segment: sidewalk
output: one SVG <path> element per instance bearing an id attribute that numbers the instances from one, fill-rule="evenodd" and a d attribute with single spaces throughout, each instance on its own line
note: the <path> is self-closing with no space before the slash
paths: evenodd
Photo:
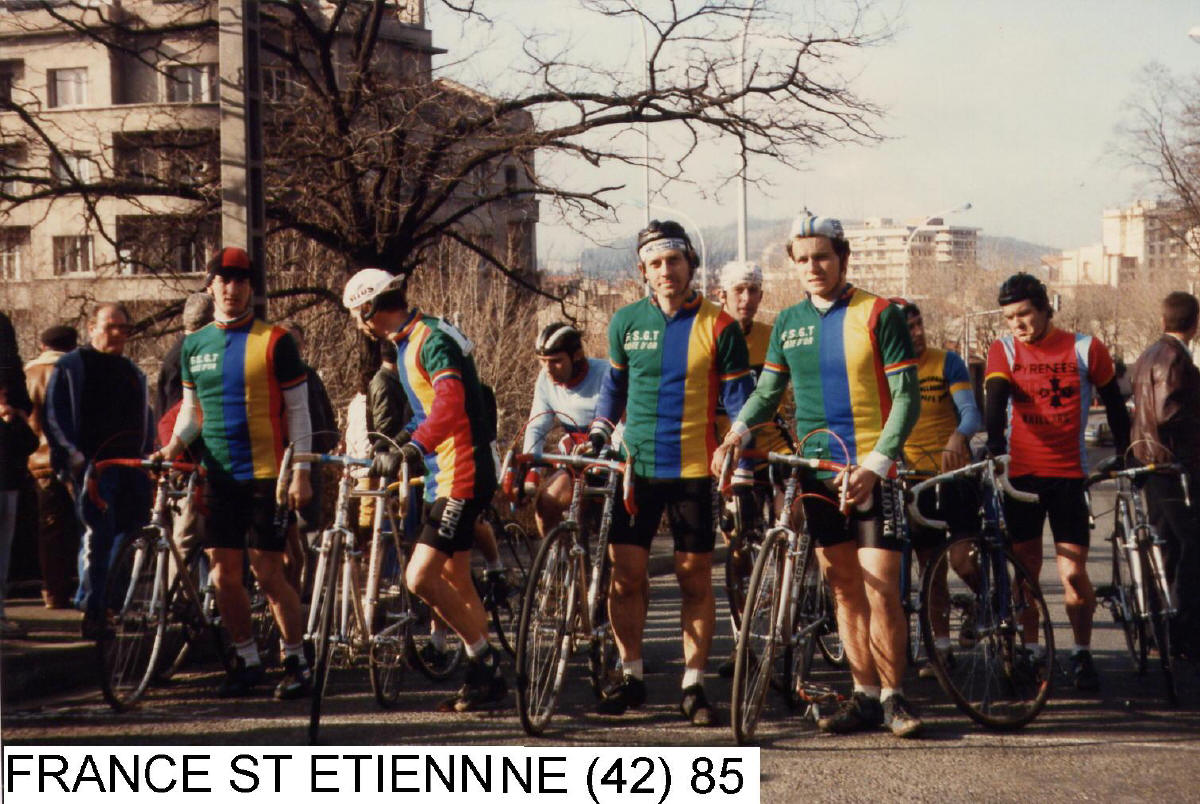
<path id="1" fill-rule="evenodd" d="M 27 597 L 6 600 L 6 616 L 24 625 L 29 630 L 25 638 L 0 641 L 0 699 L 8 704 L 43 696 L 49 693 L 97 683 L 94 666 L 96 659 L 94 643 L 82 640 L 80 636 L 81 613 L 73 609 L 45 609 L 41 600 Z"/>
<path id="2" fill-rule="evenodd" d="M 52 610 L 44 608 L 40 599 L 26 597 L 12 599 L 6 602 L 6 616 L 28 627 L 28 635 L 22 639 L 0 641 L 0 699 L 7 705 L 42 697 L 48 694 L 89 686 L 99 688 L 95 668 L 96 656 L 94 643 L 84 641 L 79 637 L 82 614 L 72 609 Z M 651 576 L 671 575 L 674 571 L 672 543 L 669 536 L 659 535 L 652 545 L 649 567 Z M 724 565 L 725 548 L 719 545 L 714 555 L 714 569 Z"/>

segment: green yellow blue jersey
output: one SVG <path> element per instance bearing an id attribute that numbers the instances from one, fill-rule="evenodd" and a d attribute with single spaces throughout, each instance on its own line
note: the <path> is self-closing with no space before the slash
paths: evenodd
<path id="1" fill-rule="evenodd" d="M 484 397 L 474 361 L 470 355 L 474 345 L 455 328 L 443 320 L 413 311 L 402 327 L 389 337 L 396 343 L 398 375 L 413 412 L 407 427 L 412 434 L 412 440 L 426 456 L 425 498 L 428 502 L 447 497 L 466 499 L 490 496 L 496 488 L 496 469 L 491 448 L 490 411 L 485 410 Z"/>
<path id="2" fill-rule="evenodd" d="M 635 475 L 651 478 L 698 478 L 708 476 L 710 459 L 716 447 L 716 415 L 718 399 L 733 416 L 739 412 L 754 385 L 744 338 L 735 320 L 719 306 L 694 292 L 678 312 L 668 318 L 652 296 L 617 310 L 608 330 L 610 367 L 602 385 L 595 425 L 608 430 L 625 415 L 624 445 L 633 458 Z"/>
<path id="3" fill-rule="evenodd" d="M 941 472 L 941 454 L 952 434 L 957 431 L 968 438 L 982 429 L 982 416 L 977 404 L 966 364 L 956 352 L 927 347 L 918 360 L 918 380 L 920 392 L 920 416 L 904 444 L 905 462 L 910 468 Z"/>
<path id="4" fill-rule="evenodd" d="M 872 451 L 887 459 L 886 472 L 897 457 L 919 411 L 916 371 L 917 364 L 907 327 L 899 308 L 875 295 L 849 285 L 827 310 L 820 310 L 809 298 L 784 310 L 775 321 L 760 382 L 737 418 L 744 426 L 752 426 L 772 417 L 790 379 L 795 398 L 795 419 L 798 438 L 821 428 L 835 434 L 817 433 L 804 442 L 803 455 L 859 465 Z"/>
<path id="5" fill-rule="evenodd" d="M 205 461 L 209 469 L 227 473 L 237 480 L 276 479 L 287 440 L 284 391 L 306 382 L 307 372 L 294 341 L 283 328 L 266 323 L 249 316 L 230 323 L 213 322 L 186 337 L 181 350 L 181 375 L 183 388 L 194 390 L 203 417 L 201 429 L 206 452 Z"/>
<path id="6" fill-rule="evenodd" d="M 747 345 L 748 359 L 756 384 L 762 373 L 770 340 L 771 326 L 764 322 L 753 321 L 749 331 L 742 330 Z M 770 422 L 755 430 L 754 445 L 756 449 L 767 452 L 788 453 L 792 451 L 788 438 L 778 424 Z M 731 422 L 722 405 L 718 401 L 717 422 L 718 443 L 728 433 Z"/>

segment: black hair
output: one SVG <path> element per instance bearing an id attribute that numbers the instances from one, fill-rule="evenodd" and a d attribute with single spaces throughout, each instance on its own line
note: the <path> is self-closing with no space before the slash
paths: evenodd
<path id="1" fill-rule="evenodd" d="M 657 240 L 670 238 L 683 240 L 686 245 L 684 254 L 691 268 L 695 270 L 699 264 L 699 257 L 685 229 L 678 222 L 671 220 L 662 221 L 656 220 L 651 220 L 644 229 L 638 232 L 636 243 L 636 249 L 639 255 L 637 261 L 641 263 L 640 252 L 643 246 Z"/>

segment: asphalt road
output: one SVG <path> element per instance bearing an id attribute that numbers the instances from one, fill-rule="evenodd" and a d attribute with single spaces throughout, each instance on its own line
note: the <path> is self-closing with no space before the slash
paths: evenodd
<path id="1" fill-rule="evenodd" d="M 1093 647 L 1104 686 L 1099 694 L 1078 694 L 1060 673 L 1050 703 L 1037 721 L 1017 733 L 995 733 L 971 724 L 950 704 L 934 681 L 919 681 L 911 670 L 905 689 L 928 724 L 922 739 L 901 741 L 884 732 L 838 738 L 822 734 L 773 700 L 760 725 L 762 801 L 839 800 L 1200 800 L 1200 674 L 1192 665 L 1180 669 L 1181 708 L 1166 708 L 1157 675 L 1138 678 L 1131 672 L 1121 636 L 1104 610 L 1098 611 Z M 512 710 L 451 716 L 432 711 L 452 687 L 435 688 L 415 673 L 409 675 L 397 710 L 382 713 L 376 706 L 363 669 L 336 674 L 321 731 L 326 745 L 378 745 L 487 744 L 590 746 L 731 745 L 730 729 L 697 730 L 683 725 L 677 712 L 681 663 L 678 630 L 678 598 L 672 577 L 654 578 L 647 633 L 649 706 L 620 719 L 592 714 L 592 696 L 584 677 L 585 659 L 581 653 L 545 739 L 526 738 Z M 16 705 L 2 712 L 3 742 L 9 746 L 33 743 L 78 744 L 298 745 L 304 742 L 308 702 L 275 703 L 266 696 L 231 703 L 210 697 L 219 675 L 212 669 L 183 674 L 169 686 L 153 690 L 137 710 L 119 715 L 110 711 L 96 694 L 77 694 Z M 1050 559 L 1041 577 L 1054 621 L 1062 666 L 1071 639 L 1062 607 L 1061 588 Z M 1098 583 L 1108 579 L 1109 555 L 1103 520 L 1094 537 L 1090 570 Z M 706 682 L 710 695 L 727 708 L 731 685 L 713 674 Z M 731 647 L 727 620 L 721 623 L 712 669 Z M 823 666 L 817 659 L 819 677 L 838 686 L 847 685 L 847 674 Z M 1102 494 L 1096 508 L 1107 508 Z"/>

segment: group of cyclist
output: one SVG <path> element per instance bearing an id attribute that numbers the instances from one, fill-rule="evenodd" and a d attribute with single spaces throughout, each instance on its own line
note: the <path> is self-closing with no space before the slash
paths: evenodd
<path id="1" fill-rule="evenodd" d="M 971 458 L 971 437 L 985 429 L 991 455 L 1011 453 L 1012 486 L 1037 495 L 1038 503 L 1010 500 L 1005 511 L 1018 555 L 1036 578 L 1042 561 L 1041 528 L 1048 515 L 1075 645 L 1070 657 L 1074 682 L 1081 691 L 1099 688 L 1089 643 L 1096 596 L 1086 570 L 1089 534 L 1083 435 L 1092 398 L 1102 399 L 1119 456 L 1129 444 L 1130 423 L 1107 348 L 1097 338 L 1056 328 L 1046 287 L 1032 275 L 1019 273 L 1003 282 L 997 298 L 1009 333 L 994 342 L 987 357 L 985 412 L 980 412 L 966 365 L 957 354 L 928 345 L 918 305 L 877 296 L 847 281 L 851 247 L 838 220 L 805 213 L 790 228 L 785 251 L 805 290 L 804 299 L 780 312 L 773 326 L 755 319 L 763 296 L 763 272 L 751 263 L 730 263 L 720 274 L 720 304 L 691 287 L 699 259 L 684 228 L 674 221 L 652 221 L 636 237 L 636 262 L 649 294 L 615 312 L 608 326 L 608 360 L 586 356 L 581 332 L 567 323 L 552 323 L 536 337 L 539 371 L 521 452 L 537 451 L 556 424 L 565 432 L 559 450 L 599 453 L 619 445 L 632 475 L 633 514 L 618 508 L 609 539 L 608 614 L 620 659 L 619 677 L 600 694 L 597 711 L 617 716 L 646 703 L 643 643 L 649 593 L 649 548 L 664 519 L 673 539 L 684 661 L 678 704 L 684 720 L 699 727 L 718 722 L 703 681 L 717 623 L 712 571 L 719 517 L 715 485 L 727 458 L 734 462 L 733 489 L 770 503 L 776 488 L 757 452 L 794 449 L 777 413 L 789 387 L 801 453 L 845 465 L 843 472 L 802 476 L 802 511 L 836 605 L 837 624 L 853 682 L 853 693 L 817 724 L 826 732 L 845 733 L 885 727 L 900 737 L 916 735 L 923 724 L 904 694 L 908 628 L 900 597 L 901 535 L 884 526 L 882 484 L 898 464 L 932 473 L 963 467 Z M 156 456 L 172 460 L 201 434 L 205 444 L 207 527 L 218 606 L 238 654 L 221 694 L 243 695 L 264 679 L 242 578 L 243 552 L 270 603 L 284 642 L 284 672 L 275 695 L 284 699 L 307 695 L 312 679 L 303 650 L 300 599 L 283 574 L 283 545 L 274 522 L 274 485 L 287 441 L 307 452 L 310 432 L 302 365 L 290 335 L 253 317 L 248 256 L 239 248 L 224 248 L 209 265 L 208 290 L 215 302 L 216 321 L 186 338 L 182 351 L 183 400 L 171 439 Z M 493 706 L 508 695 L 499 653 L 488 641 L 486 614 L 469 569 L 480 517 L 497 491 L 494 429 L 467 336 L 410 304 L 406 278 L 368 267 L 349 278 L 342 299 L 360 333 L 395 348 L 395 371 L 412 416 L 392 447 L 375 452 L 373 474 L 395 480 L 403 464 L 424 481 L 424 505 L 405 580 L 408 586 L 461 640 L 469 659 L 463 685 L 451 703 L 455 712 Z M 527 478 L 542 535 L 561 520 L 573 494 L 570 474 L 563 470 Z M 965 483 L 918 501 L 957 534 L 977 531 L 979 504 Z M 950 658 L 949 600 L 935 579 L 931 618 L 935 650 Z M 944 542 L 945 533 L 912 528 L 913 550 L 924 565 Z M 299 508 L 312 496 L 307 466 L 293 472 L 288 503 Z M 951 558 L 952 569 L 965 577 L 972 568 L 966 555 Z M 1022 622 L 1028 647 L 1037 643 L 1037 621 Z"/>

